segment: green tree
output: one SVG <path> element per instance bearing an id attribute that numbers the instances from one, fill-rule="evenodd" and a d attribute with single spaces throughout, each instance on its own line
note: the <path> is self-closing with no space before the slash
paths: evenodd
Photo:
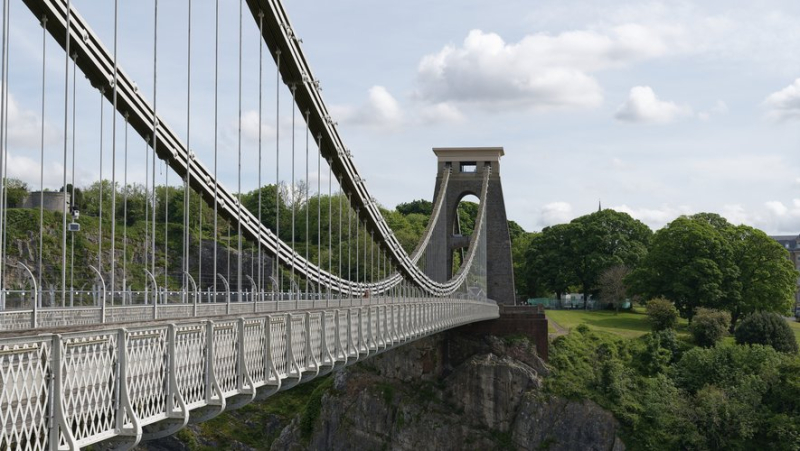
<path id="1" fill-rule="evenodd" d="M 397 205 L 396 209 L 399 213 L 403 215 L 416 214 L 421 214 L 429 217 L 432 213 L 433 206 L 432 202 L 425 200 L 419 199 L 421 200 L 416 200 L 406 203 L 402 203 Z"/>
<path id="2" fill-rule="evenodd" d="M 680 217 L 655 233 L 648 253 L 639 267 L 635 269 L 627 279 L 633 292 L 648 298 L 662 296 L 673 300 L 680 313 L 691 321 L 694 311 L 698 307 L 716 308 L 738 301 L 741 291 L 738 268 L 733 261 L 733 250 L 728 240 L 716 229 L 706 221 Z"/>
<path id="3" fill-rule="evenodd" d="M 560 224 L 544 228 L 542 232 L 533 236 L 525 254 L 528 286 L 528 291 L 534 293 L 544 290 L 548 290 L 555 293 L 557 298 L 561 300 L 561 294 L 565 293 L 574 279 L 571 269 L 570 254 L 566 251 L 569 247 L 569 224 Z"/>
<path id="4" fill-rule="evenodd" d="M 700 346 L 707 347 L 713 347 L 724 336 L 727 331 L 731 321 L 731 315 L 727 311 L 699 308 L 695 315 L 692 323 L 689 328 L 695 343 Z"/>
<path id="5" fill-rule="evenodd" d="M 679 313 L 673 303 L 667 299 L 663 298 L 656 298 L 649 300 L 646 304 L 646 310 L 649 322 L 653 331 L 660 331 L 674 328 L 677 323 Z"/>
<path id="6" fill-rule="evenodd" d="M 738 326 L 735 331 L 735 339 L 737 344 L 759 344 L 771 346 L 778 351 L 787 353 L 796 354 L 798 351 L 798 345 L 793 332 L 785 319 L 776 313 L 768 312 L 756 312 L 747 316 Z"/>
<path id="7" fill-rule="evenodd" d="M 613 305 L 617 313 L 627 299 L 627 288 L 624 281 L 630 271 L 625 265 L 616 265 L 605 269 L 599 276 L 598 283 L 601 301 L 606 302 Z"/>
<path id="8" fill-rule="evenodd" d="M 83 211 L 85 204 L 83 197 L 83 192 L 80 188 L 76 187 L 73 189 L 73 184 L 67 184 L 66 187 L 67 192 L 71 197 L 74 193 L 74 198 L 70 200 L 71 206 Z M 59 190 L 59 192 L 64 192 L 64 185 Z"/>
<path id="9" fill-rule="evenodd" d="M 526 252 L 530 244 L 530 242 L 536 234 L 523 232 L 515 237 L 512 236 L 511 245 L 512 257 L 512 261 L 514 269 L 514 278 L 517 294 L 528 297 L 537 297 L 535 283 L 530 287 L 528 276 L 530 273 L 527 268 Z"/>
<path id="10" fill-rule="evenodd" d="M 29 186 L 24 182 L 15 178 L 6 178 L 4 181 L 4 188 L 6 191 L 8 206 L 10 208 L 20 208 L 22 205 L 29 192 Z"/>
<path id="11" fill-rule="evenodd" d="M 581 287 L 584 298 L 584 308 L 588 301 L 589 295 L 598 288 L 597 284 L 601 273 L 609 267 L 623 265 L 633 268 L 637 266 L 647 253 L 647 248 L 653 232 L 643 223 L 634 219 L 628 214 L 606 209 L 577 218 L 570 222 L 567 232 L 569 246 L 567 251 L 574 278 L 573 282 Z"/>
<path id="12" fill-rule="evenodd" d="M 724 306 L 731 314 L 730 328 L 733 332 L 739 318 L 757 311 L 774 312 L 780 314 L 787 314 L 793 305 L 797 279 L 800 274 L 788 258 L 789 254 L 780 244 L 761 231 L 745 225 L 730 228 L 729 236 L 732 242 L 734 262 L 739 270 L 739 281 L 738 285 L 741 289 L 741 295 L 733 298 L 731 302 Z"/>

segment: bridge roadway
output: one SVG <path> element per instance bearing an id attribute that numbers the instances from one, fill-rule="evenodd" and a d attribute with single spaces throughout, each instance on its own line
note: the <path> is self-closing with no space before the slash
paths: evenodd
<path id="1" fill-rule="evenodd" d="M 141 441 L 171 435 L 190 422 L 200 422 L 255 400 L 262 400 L 282 390 L 414 340 L 465 324 L 499 317 L 498 306 L 492 301 L 452 298 L 410 298 L 380 297 L 253 302 L 226 304 L 180 304 L 153 306 L 107 307 L 107 320 L 121 323 L 81 326 L 77 309 L 42 309 L 39 314 L 60 313 L 59 328 L 0 332 L 0 449 L 44 450 L 48 449 L 71 450 L 99 442 L 102 449 L 129 449 Z M 83 322 L 94 322 L 97 308 L 89 308 Z M 71 327 L 64 324 L 65 315 L 75 315 Z M 15 313 L 32 315 L 32 310 Z"/>

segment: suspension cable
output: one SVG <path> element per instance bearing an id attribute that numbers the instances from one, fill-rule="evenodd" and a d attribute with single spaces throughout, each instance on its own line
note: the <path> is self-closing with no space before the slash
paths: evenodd
<path id="1" fill-rule="evenodd" d="M 184 179 L 184 191 L 183 246 L 183 269 L 181 278 L 183 282 L 182 289 L 183 290 L 182 297 L 185 297 L 184 302 L 189 303 L 189 257 L 190 237 L 189 239 L 190 195 L 191 159 L 192 150 L 190 145 L 191 129 L 191 31 L 192 1 L 188 0 L 187 37 L 187 114 L 186 163 L 186 171 Z"/>
<path id="2" fill-rule="evenodd" d="M 67 17 L 66 30 L 65 53 L 65 73 L 64 96 L 64 134 L 63 157 L 62 186 L 63 196 L 62 233 L 61 297 L 62 307 L 66 307 L 66 257 L 67 225 L 67 183 L 68 134 L 69 88 L 69 62 L 70 44 L 71 38 L 70 34 L 71 28 L 71 1 L 67 0 Z M 0 190 L 2 186 L 0 181 Z"/>
<path id="3" fill-rule="evenodd" d="M 242 14 L 242 0 L 239 0 L 239 31 L 238 54 L 238 189 L 237 216 L 241 218 L 242 195 L 241 182 L 242 143 Z M 242 242 L 242 238 L 241 221 L 237 221 L 237 243 L 238 257 L 237 274 L 238 300 L 241 304 L 243 300 L 242 295 L 242 255 L 243 251 Z"/>
<path id="4" fill-rule="evenodd" d="M 77 102 L 76 95 L 76 68 L 77 52 L 72 55 L 72 72 L 73 70 L 72 83 L 72 147 L 71 191 L 70 202 L 72 209 L 72 221 L 76 222 L 77 202 L 75 195 L 75 177 L 76 143 L 76 121 L 77 123 L 76 106 Z M 70 252 L 70 307 L 74 306 L 74 261 L 75 231 L 70 234 L 71 249 Z"/>
<path id="5" fill-rule="evenodd" d="M 318 134 L 317 141 L 317 195 L 318 199 L 317 206 L 317 245 L 318 249 L 317 268 L 317 276 L 318 292 L 321 296 L 322 290 L 322 251 L 321 224 L 322 220 L 321 211 L 322 196 L 321 187 L 321 136 Z"/>
<path id="6" fill-rule="evenodd" d="M 111 298 L 111 305 L 114 305 L 115 288 L 116 246 L 116 196 L 117 192 L 116 181 L 116 134 L 117 130 L 116 123 L 117 113 L 118 63 L 118 0 L 115 0 L 114 7 L 114 65 L 112 93 L 113 108 L 112 115 L 112 135 L 111 186 L 112 194 L 110 215 L 111 219 L 111 272 L 110 276 Z"/>
<path id="7" fill-rule="evenodd" d="M 291 216 L 291 246 L 292 250 L 291 261 L 291 274 L 290 283 L 294 283 L 295 271 L 295 258 L 296 254 L 295 237 L 296 222 L 295 224 L 296 204 L 295 167 L 295 160 L 296 156 L 295 141 L 296 136 L 295 127 L 295 111 L 296 113 L 295 100 L 296 86 L 293 82 L 291 86 L 292 98 L 292 119 L 291 126 L 292 130 L 291 143 L 291 151 L 292 155 L 291 160 L 291 181 L 290 188 Z"/>
<path id="8" fill-rule="evenodd" d="M 44 156 L 44 142 L 45 120 L 45 102 L 46 98 L 45 94 L 46 56 L 46 32 L 47 17 L 43 16 L 41 21 L 42 31 L 42 91 L 41 114 L 41 127 L 40 166 L 40 201 L 39 242 L 38 265 L 38 286 L 42 288 L 43 256 L 44 211 L 44 184 L 43 180 Z M 34 300 L 34 302 L 39 302 L 39 300 Z"/>
<path id="9" fill-rule="evenodd" d="M 0 145 L 2 149 L 0 153 L 0 308 L 6 309 L 5 288 L 5 275 L 4 268 L 6 247 L 7 225 L 6 219 L 7 209 L 7 188 L 5 184 L 7 169 L 7 122 L 8 76 L 9 68 L 7 62 L 10 51 L 8 39 L 9 35 L 9 24 L 10 8 L 8 0 L 3 0 L 2 43 L 2 55 L 0 79 L 2 84 L 0 95 Z"/>
<path id="10" fill-rule="evenodd" d="M 262 194 L 263 190 L 262 185 L 262 114 L 263 92 L 263 21 L 264 15 L 263 11 L 259 11 L 259 68 L 258 91 L 258 219 L 259 225 L 263 224 L 262 213 Z M 263 300 L 262 267 L 262 248 L 261 243 L 263 242 L 262 227 L 258 228 L 258 277 L 257 282 L 261 300 Z"/>
<path id="11" fill-rule="evenodd" d="M 125 305 L 126 298 L 128 293 L 127 288 L 127 234 L 128 212 L 128 195 L 129 190 L 127 177 L 128 171 L 128 137 L 129 115 L 126 111 L 125 116 L 124 147 L 124 174 L 123 185 L 124 189 L 123 194 L 123 266 L 122 301 L 122 305 Z"/>
<path id="12" fill-rule="evenodd" d="M 306 215 L 305 222 L 305 253 L 304 272 L 306 273 L 305 282 L 305 286 L 306 298 L 308 298 L 309 286 L 308 268 L 310 243 L 309 230 L 309 212 L 310 208 L 309 197 L 309 122 L 309 116 L 310 112 L 307 109 L 305 116 L 306 126 L 305 155 L 306 170 L 305 187 L 305 200 L 304 198 Z"/>
<path id="13" fill-rule="evenodd" d="M 214 84 L 214 188 L 213 221 L 213 262 L 212 279 L 214 298 L 214 302 L 216 302 L 217 292 L 217 279 L 218 269 L 217 265 L 218 255 L 218 189 L 219 185 L 218 178 L 218 94 L 219 58 L 219 0 L 215 1 L 215 61 Z"/>
<path id="14" fill-rule="evenodd" d="M 153 124 L 152 147 L 153 151 L 152 170 L 152 192 L 153 200 L 151 234 L 152 239 L 151 244 L 151 273 L 155 278 L 156 256 L 156 227 L 157 219 L 156 210 L 157 204 L 156 181 L 157 140 L 159 123 L 157 113 L 157 73 L 158 15 L 158 0 L 154 0 L 154 29 L 153 52 Z M 153 305 L 158 304 L 158 293 L 154 291 Z M 167 257 L 166 252 L 164 256 L 165 262 Z M 168 187 L 165 186 L 165 195 Z M 165 223 L 168 221 L 165 215 Z M 166 278 L 164 289 L 166 290 Z M 155 291 L 159 287 L 154 287 Z"/>
<path id="15" fill-rule="evenodd" d="M 280 177 L 280 83 L 281 77 L 280 73 L 281 55 L 280 50 L 276 50 L 276 125 L 275 129 L 276 137 L 276 163 L 275 167 L 276 173 L 275 191 L 276 207 L 276 218 L 275 229 L 276 241 L 280 241 L 280 220 L 281 192 L 280 188 L 281 184 Z M 277 290 L 279 297 L 282 290 L 282 277 L 280 269 L 280 246 L 276 246 L 277 250 L 275 258 L 275 276 L 277 280 Z"/>

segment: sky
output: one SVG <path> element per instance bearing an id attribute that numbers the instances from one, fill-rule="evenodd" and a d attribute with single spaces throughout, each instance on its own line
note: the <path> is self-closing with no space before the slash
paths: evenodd
<path id="1" fill-rule="evenodd" d="M 349 0 L 330 2 L 292 0 L 283 3 L 338 128 L 373 196 L 384 206 L 433 197 L 436 168 L 433 147 L 501 146 L 506 150 L 500 168 L 508 217 L 530 232 L 604 208 L 625 211 L 656 230 L 683 213 L 714 212 L 773 234 L 800 234 L 800 8 L 797 1 L 589 1 L 585 0 L 388 2 Z M 265 53 L 261 78 L 262 118 L 259 128 L 259 26 L 245 10 L 242 32 L 242 103 L 239 109 L 238 2 L 222 0 L 216 128 L 214 113 L 214 3 L 193 1 L 191 77 L 187 77 L 187 2 L 162 0 L 159 5 L 157 111 L 178 135 L 185 138 L 206 167 L 213 167 L 215 142 L 219 158 L 218 178 L 234 191 L 239 185 L 239 160 L 242 167 L 241 187 L 245 192 L 258 186 L 258 130 L 262 130 L 262 184 L 291 179 L 292 136 L 297 156 L 296 179 L 305 179 L 305 134 L 301 113 L 291 109 L 289 90 L 276 86 L 274 61 Z M 42 134 L 45 142 L 44 186 L 57 189 L 62 181 L 64 141 L 71 150 L 72 132 L 64 133 L 64 52 L 46 38 L 44 134 L 41 127 L 42 30 L 21 3 L 12 2 L 9 138 L 9 173 L 37 188 Z M 118 62 L 149 100 L 153 98 L 153 1 L 120 1 Z M 76 91 L 76 185 L 89 184 L 98 177 L 100 94 L 79 76 Z M 79 0 L 72 2 L 109 49 L 113 49 L 113 3 Z M 112 116 L 108 105 L 104 106 L 104 178 L 110 178 L 110 149 L 123 150 L 124 123 L 118 116 L 116 145 L 111 139 Z M 144 141 L 131 135 L 128 180 L 145 181 Z M 325 191 L 328 169 L 309 159 L 309 186 Z M 276 144 L 282 151 L 278 175 L 274 164 Z M 161 184 L 165 173 L 158 168 L 157 179 Z"/>

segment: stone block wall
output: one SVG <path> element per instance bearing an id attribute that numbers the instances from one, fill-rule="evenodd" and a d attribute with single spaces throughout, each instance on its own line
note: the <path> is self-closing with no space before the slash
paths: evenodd
<path id="1" fill-rule="evenodd" d="M 542 306 L 516 306 L 500 305 L 500 319 L 478 322 L 463 326 L 457 330 L 470 334 L 485 335 L 492 335 L 500 337 L 506 337 L 516 335 L 523 335 L 529 338 L 535 343 L 538 356 L 547 362 L 548 356 L 548 322 Z"/>

